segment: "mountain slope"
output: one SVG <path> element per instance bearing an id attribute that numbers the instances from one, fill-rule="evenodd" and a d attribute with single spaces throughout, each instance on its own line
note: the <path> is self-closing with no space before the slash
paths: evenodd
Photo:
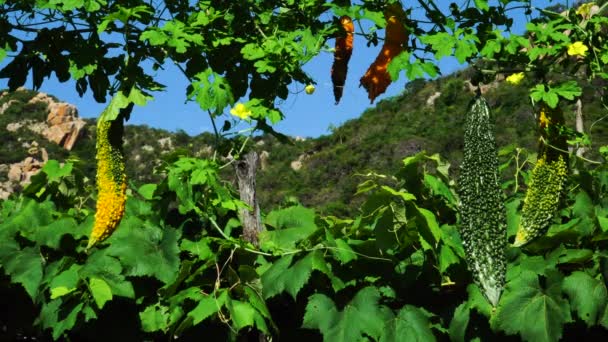
<path id="1" fill-rule="evenodd" d="M 264 212 L 286 201 L 298 200 L 303 204 L 331 214 L 347 214 L 358 202 L 354 195 L 357 185 L 361 180 L 360 174 L 371 172 L 390 174 L 396 171 L 404 157 L 423 150 L 432 153 L 439 153 L 457 167 L 461 158 L 464 117 L 469 101 L 474 97 L 474 90 L 466 80 L 470 76 L 466 70 L 434 81 L 417 80 L 408 84 L 402 95 L 379 102 L 376 107 L 365 110 L 361 116 L 333 129 L 330 135 L 306 139 L 293 139 L 291 144 L 281 143 L 272 136 L 255 137 L 248 148 L 257 150 L 262 157 L 262 167 L 258 175 L 258 191 Z M 163 174 L 153 171 L 164 163 L 172 161 L 179 155 L 209 157 L 213 155 L 215 139 L 211 133 L 205 133 L 192 138 L 183 132 L 170 132 L 145 126 L 126 125 L 125 134 L 125 150 L 127 154 L 127 171 L 131 182 L 136 186 L 143 183 L 158 181 Z M 5 129 L 10 122 L 29 120 L 44 120 L 45 114 L 44 108 L 25 104 L 37 93 L 22 91 L 0 97 L 0 107 L 12 100 L 21 101 L 21 105 L 13 105 L 0 116 L 0 132 L 3 142 L 0 152 L 0 164 L 7 165 L 28 156 L 25 142 L 36 141 L 49 152 L 50 158 L 57 159 L 76 158 L 82 160 L 82 167 L 90 179 L 94 179 L 95 163 L 94 155 L 95 137 L 94 120 L 88 120 L 83 134 L 71 151 L 66 151 L 23 127 L 14 132 L 9 132 Z M 483 91 L 492 109 L 496 127 L 496 137 L 499 147 L 514 144 L 534 150 L 536 139 L 533 113 L 527 96 L 528 90 L 525 85 L 515 87 L 500 81 L 483 87 Z M 590 124 L 605 115 L 591 88 L 587 89 L 584 104 L 586 131 Z M 600 120 L 593 128 L 594 143 L 599 147 L 607 143 L 608 123 Z M 218 155 L 226 155 L 231 148 L 239 143 L 232 141 L 221 141 Z M 6 180 L 5 167 L 0 167 L 0 182 Z M 231 168 L 224 168 L 225 176 L 230 179 L 234 176 Z M 568 115 L 568 121 L 573 122 L 573 115 Z M 566 108 L 565 113 L 572 113 L 572 109 Z M 456 172 L 458 168 L 452 167 L 451 171 Z"/>

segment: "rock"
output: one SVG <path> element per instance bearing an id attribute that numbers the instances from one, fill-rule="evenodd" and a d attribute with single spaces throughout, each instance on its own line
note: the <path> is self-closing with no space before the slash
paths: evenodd
<path id="1" fill-rule="evenodd" d="M 46 149 L 44 148 L 40 148 L 40 150 L 42 161 L 45 164 L 49 159 L 48 153 Z"/>
<path id="2" fill-rule="evenodd" d="M 290 167 L 295 171 L 299 171 L 302 167 L 302 162 L 297 160 L 296 161 L 292 161 L 290 164 Z"/>
<path id="3" fill-rule="evenodd" d="M 83 129 L 86 124 L 83 120 L 79 119 L 77 121 L 65 122 L 61 124 L 48 127 L 48 129 L 44 131 L 43 135 L 49 140 L 54 142 L 61 146 L 67 150 L 71 150 L 82 133 Z"/>
<path id="4" fill-rule="evenodd" d="M 172 150 L 173 148 L 171 137 L 166 137 L 158 140 L 158 142 L 161 148 L 165 149 Z"/>
<path id="5" fill-rule="evenodd" d="M 28 129 L 33 132 L 37 134 L 45 136 L 44 135 L 44 133 L 47 129 L 48 131 L 48 126 L 46 123 L 42 122 L 35 122 L 30 120 L 27 126 Z"/>
<path id="6" fill-rule="evenodd" d="M 268 168 L 270 153 L 267 151 L 262 151 L 259 156 L 260 162 L 260 167 L 262 171 Z"/>
<path id="7" fill-rule="evenodd" d="M 47 139 L 56 143 L 67 150 L 71 150 L 82 133 L 86 122 L 78 117 L 78 111 L 75 106 L 67 103 L 57 103 L 53 102 L 49 104 L 49 113 L 47 117 L 47 121 L 48 129 L 43 134 Z"/>
<path id="8" fill-rule="evenodd" d="M 0 115 L 4 114 L 5 111 L 14 104 L 19 103 L 19 101 L 17 100 L 9 100 L 9 101 L 3 104 L 0 108 Z M 7 93 L 3 93 L 2 96 L 5 96 L 3 95 Z"/>
<path id="9" fill-rule="evenodd" d="M 17 163 L 11 164 L 8 174 L 8 180 L 14 183 L 19 183 L 22 187 L 29 184 L 31 177 L 37 173 L 38 173 L 44 164 L 44 163 L 37 159 L 32 157 L 28 157 L 21 162 Z"/>
<path id="10" fill-rule="evenodd" d="M 154 148 L 152 146 L 148 145 L 144 145 L 141 147 L 141 151 L 142 150 L 146 152 L 153 152 L 154 150 Z"/>
<path id="11" fill-rule="evenodd" d="M 5 182 L 7 183 L 0 183 L 0 200 L 6 200 L 14 191 L 14 189 L 11 183 L 9 182 Z"/>
<path id="12" fill-rule="evenodd" d="M 54 99 L 47 94 L 42 92 L 39 92 L 27 102 L 31 104 L 35 103 L 40 102 L 47 104 L 47 108 L 50 104 L 55 102 Z M 22 87 L 17 90 L 17 91 L 21 90 L 22 91 L 26 90 Z"/>
<path id="13" fill-rule="evenodd" d="M 434 107 L 434 104 L 438 97 L 439 98 L 441 96 L 441 92 L 438 91 L 436 92 L 427 98 L 426 103 L 427 106 L 430 107 Z"/>
<path id="14" fill-rule="evenodd" d="M 291 162 L 290 165 L 290 166 L 294 171 L 298 171 L 302 168 L 303 164 L 303 162 L 310 158 L 310 154 L 305 153 L 305 154 L 300 155 L 296 160 Z"/>
<path id="15" fill-rule="evenodd" d="M 48 105 L 49 113 L 47 119 L 47 123 L 50 126 L 60 125 L 64 123 L 74 121 L 78 116 L 78 111 L 76 107 L 70 104 L 66 103 L 52 103 Z"/>
<path id="16" fill-rule="evenodd" d="M 7 124 L 6 129 L 7 131 L 11 132 L 15 132 L 20 129 L 20 128 L 24 126 L 24 122 L 14 122 L 16 123 L 11 123 Z"/>
<path id="17" fill-rule="evenodd" d="M 58 102 L 52 97 L 45 93 L 38 93 L 28 101 L 28 104 L 39 103 L 46 104 L 48 112 L 46 122 L 39 122 L 30 120 L 26 120 L 22 122 L 9 123 L 7 126 L 7 131 L 14 132 L 25 126 L 30 130 L 45 137 L 47 139 L 56 143 L 67 150 L 71 150 L 82 133 L 85 126 L 86 122 L 79 117 L 77 108 L 73 105 L 63 102 Z M 1 114 L 14 103 L 19 101 L 15 100 L 11 100 L 4 104 L 0 109 Z M 24 91 L 24 88 L 20 88 L 16 91 Z"/>

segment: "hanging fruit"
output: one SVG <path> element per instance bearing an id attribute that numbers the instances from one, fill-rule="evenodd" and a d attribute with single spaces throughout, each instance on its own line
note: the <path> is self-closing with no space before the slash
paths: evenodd
<path id="1" fill-rule="evenodd" d="M 360 79 L 360 83 L 367 91 L 371 103 L 373 103 L 376 97 L 385 92 L 388 86 L 392 81 L 387 69 L 389 62 L 404 50 L 407 42 L 408 36 L 406 29 L 403 23 L 406 15 L 400 3 L 395 3 L 388 6 L 384 13 L 385 18 L 387 22 L 385 38 L 382 48 L 376 59 L 370 66 L 363 77 Z"/>
<path id="2" fill-rule="evenodd" d="M 95 221 L 94 226 L 88 244 L 87 249 L 89 249 L 97 243 L 106 239 L 115 231 L 124 214 L 126 201 L 126 191 L 127 187 L 124 156 L 122 148 L 123 139 L 123 120 L 121 116 L 111 121 L 101 117 L 97 124 L 97 140 L 96 145 L 97 173 L 96 178 L 98 190 L 98 197 L 96 206 Z"/>
<path id="3" fill-rule="evenodd" d="M 352 54 L 354 33 L 354 27 L 352 19 L 348 16 L 342 16 L 340 19 L 340 23 L 344 32 L 344 34 L 336 38 L 333 64 L 331 70 L 331 74 L 335 103 L 338 104 L 342 96 L 348 69 L 348 63 Z"/>
<path id="4" fill-rule="evenodd" d="M 559 108 L 553 109 L 542 103 L 538 117 L 538 125 L 540 132 L 539 150 L 537 161 L 530 177 L 530 183 L 527 190 L 522 210 L 520 223 L 514 244 L 517 247 L 522 246 L 543 235 L 547 230 L 554 216 L 559 208 L 559 204 L 562 198 L 568 174 L 567 161 L 567 142 L 565 136 L 560 132 L 565 122 L 563 113 Z"/>

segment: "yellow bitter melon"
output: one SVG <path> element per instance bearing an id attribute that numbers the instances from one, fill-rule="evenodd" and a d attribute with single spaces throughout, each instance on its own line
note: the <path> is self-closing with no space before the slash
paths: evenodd
<path id="1" fill-rule="evenodd" d="M 467 114 L 465 123 L 464 154 L 459 181 L 460 208 L 461 219 L 460 232 L 462 237 L 468 266 L 472 273 L 476 283 L 493 306 L 497 305 L 505 283 L 506 266 L 505 251 L 507 242 L 505 210 L 502 191 L 500 187 L 496 144 L 490 119 L 490 111 L 487 103 L 483 97 L 478 96 L 473 103 Z"/>
<path id="2" fill-rule="evenodd" d="M 538 124 L 540 131 L 539 151 L 537 161 L 531 175 L 522 210 L 520 222 L 514 243 L 516 247 L 522 246 L 543 235 L 548 228 L 558 208 L 568 175 L 566 150 L 567 146 L 566 137 L 560 131 L 564 124 L 564 117 L 562 112 L 559 108 L 551 109 L 542 103 L 538 117 Z"/>
<path id="3" fill-rule="evenodd" d="M 97 174 L 96 178 L 98 191 L 98 197 L 97 201 L 94 226 L 88 244 L 87 249 L 109 237 L 117 227 L 125 211 L 127 185 L 126 180 L 124 156 L 122 149 L 123 122 L 120 116 L 114 120 L 108 121 L 101 118 L 97 125 L 97 140 L 96 144 Z"/>

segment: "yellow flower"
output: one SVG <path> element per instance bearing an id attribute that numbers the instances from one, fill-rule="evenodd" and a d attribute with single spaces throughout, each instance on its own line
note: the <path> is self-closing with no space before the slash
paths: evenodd
<path id="1" fill-rule="evenodd" d="M 567 54 L 571 56 L 576 56 L 580 55 L 581 56 L 585 56 L 587 52 L 588 48 L 588 47 L 578 40 L 577 42 L 572 43 L 568 48 Z"/>
<path id="2" fill-rule="evenodd" d="M 311 84 L 310 84 L 306 86 L 305 89 L 306 94 L 310 95 L 314 93 L 315 89 L 315 86 Z"/>
<path id="3" fill-rule="evenodd" d="M 243 104 L 241 103 L 237 103 L 234 108 L 231 109 L 230 112 L 233 115 L 240 118 L 241 119 L 246 119 L 251 116 L 252 112 Z"/>
<path id="4" fill-rule="evenodd" d="M 522 72 L 518 72 L 520 73 L 515 73 L 511 75 L 506 78 L 506 82 L 513 85 L 517 85 L 522 81 L 524 77 L 524 73 Z"/>
<path id="5" fill-rule="evenodd" d="M 591 2 L 580 5 L 579 7 L 576 11 L 576 14 L 583 16 L 581 17 L 585 17 L 589 16 L 590 13 L 592 8 L 595 4 L 594 2 Z"/>

